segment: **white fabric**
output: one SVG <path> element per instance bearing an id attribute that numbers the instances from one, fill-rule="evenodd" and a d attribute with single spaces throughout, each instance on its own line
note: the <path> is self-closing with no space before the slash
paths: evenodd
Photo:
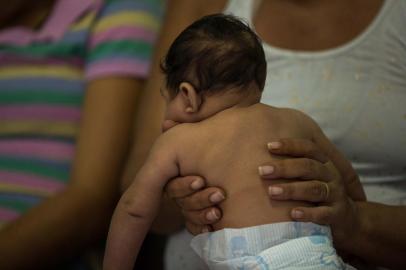
<path id="1" fill-rule="evenodd" d="M 364 184 L 378 184 L 394 182 L 406 182 L 406 26 L 406 1 L 386 0 L 377 16 L 361 34 L 350 42 L 336 48 L 318 52 L 297 52 L 274 47 L 268 44 L 263 44 L 268 64 L 267 81 L 262 102 L 273 106 L 294 108 L 304 112 L 316 120 L 326 134 L 352 163 Z M 244 19 L 252 26 L 252 16 L 260 2 L 253 0 L 230 0 L 224 13 L 231 13 Z M 368 194 L 369 200 L 382 201 L 375 189 L 373 193 Z M 402 185 L 403 200 L 406 200 L 406 189 Z M 380 185 L 383 191 L 386 186 Z"/>
<path id="2" fill-rule="evenodd" d="M 164 255 L 164 269 L 167 270 L 208 270 L 208 268 L 204 262 L 193 250 L 190 246 L 190 243 L 193 237 L 188 231 L 184 229 L 172 235 L 169 238 L 166 245 Z"/>
<path id="3" fill-rule="evenodd" d="M 263 96 L 262 102 L 275 106 L 299 109 L 314 118 L 328 136 L 353 164 L 362 181 L 369 200 L 393 205 L 406 204 L 406 26 L 406 1 L 394 0 L 386 0 L 379 13 L 365 31 L 353 40 L 337 48 L 319 52 L 301 52 L 285 50 L 264 44 L 268 65 L 267 81 Z M 187 252 L 191 237 L 185 230 L 169 239 L 165 261 L 167 270 L 188 270 L 205 269 L 203 265 L 198 266 L 199 258 Z M 252 25 L 252 17 L 259 2 L 255 0 L 230 0 L 225 11 L 245 19 Z M 181 267 L 178 263 L 180 257 L 183 257 L 183 263 L 191 267 Z"/>
<path id="4" fill-rule="evenodd" d="M 277 223 L 238 229 L 225 229 L 210 233 L 200 234 L 192 239 L 191 246 L 212 270 L 259 270 L 282 269 L 305 269 L 319 270 L 355 269 L 345 264 L 338 256 L 332 244 L 330 229 L 326 226 L 322 226 L 311 223 L 289 222 L 282 223 Z"/>

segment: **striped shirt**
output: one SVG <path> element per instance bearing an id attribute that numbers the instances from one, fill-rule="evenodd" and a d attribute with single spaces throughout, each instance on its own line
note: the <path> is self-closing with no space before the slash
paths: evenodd
<path id="1" fill-rule="evenodd" d="M 123 75 L 144 78 L 148 72 L 153 43 L 156 37 L 162 12 L 162 6 L 159 0 L 112 0 L 108 1 L 94 0 L 56 0 L 50 16 L 40 29 L 36 31 L 20 27 L 11 28 L 0 31 L 0 226 L 17 218 L 42 200 L 64 189 L 69 179 L 79 121 L 81 116 L 81 108 L 86 83 L 97 78 L 113 75 Z"/>

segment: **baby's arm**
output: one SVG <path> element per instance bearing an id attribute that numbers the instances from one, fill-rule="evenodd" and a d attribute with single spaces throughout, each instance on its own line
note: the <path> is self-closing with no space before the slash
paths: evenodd
<path id="1" fill-rule="evenodd" d="M 164 186 L 168 180 L 178 175 L 179 171 L 178 169 L 175 149 L 176 144 L 172 132 L 168 132 L 160 136 L 153 147 L 146 162 L 140 170 L 132 184 L 122 196 L 115 210 L 110 227 L 103 266 L 104 270 L 113 269 L 132 269 L 142 243 L 159 209 L 161 199 Z"/>

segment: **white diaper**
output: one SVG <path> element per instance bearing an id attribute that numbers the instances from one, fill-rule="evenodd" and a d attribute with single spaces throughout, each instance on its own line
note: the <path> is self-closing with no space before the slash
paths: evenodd
<path id="1" fill-rule="evenodd" d="M 337 254 L 332 244 L 330 228 L 312 223 L 292 222 L 284 222 L 238 229 L 225 229 L 211 233 L 200 234 L 192 239 L 191 245 L 195 252 L 203 259 L 210 269 L 221 270 L 260 270 L 283 269 L 305 269 L 314 270 L 321 269 L 325 270 L 330 269 L 356 269 L 351 266 L 345 264 Z"/>

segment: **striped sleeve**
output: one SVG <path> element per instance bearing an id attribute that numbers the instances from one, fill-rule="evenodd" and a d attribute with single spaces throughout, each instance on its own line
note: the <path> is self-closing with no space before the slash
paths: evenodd
<path id="1" fill-rule="evenodd" d="M 163 0 L 111 0 L 106 2 L 104 6 L 99 13 L 91 30 L 89 40 L 85 76 L 88 81 L 102 76 L 115 75 L 124 75 L 144 78 L 148 75 L 152 55 L 154 43 L 157 37 L 163 12 Z"/>

